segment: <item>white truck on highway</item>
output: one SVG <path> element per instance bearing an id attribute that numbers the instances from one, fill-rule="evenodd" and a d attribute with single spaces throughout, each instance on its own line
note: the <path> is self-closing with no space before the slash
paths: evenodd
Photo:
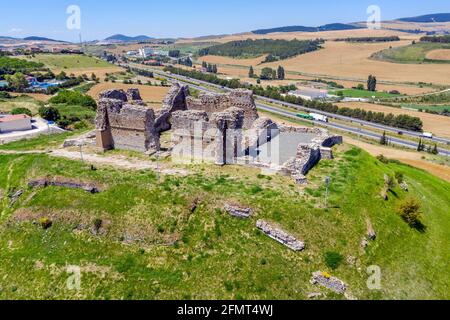
<path id="1" fill-rule="evenodd" d="M 314 113 L 310 113 L 310 115 L 315 121 L 328 122 L 328 117 L 323 115 Z"/>
<path id="2" fill-rule="evenodd" d="M 433 134 L 428 132 L 425 132 L 421 135 L 425 138 L 433 139 Z"/>

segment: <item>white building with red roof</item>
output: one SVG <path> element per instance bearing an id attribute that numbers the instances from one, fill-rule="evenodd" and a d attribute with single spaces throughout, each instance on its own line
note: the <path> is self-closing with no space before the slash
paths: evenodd
<path id="1" fill-rule="evenodd" d="M 31 130 L 32 128 L 31 117 L 27 115 L 23 114 L 18 114 L 20 115 L 0 115 L 0 134 L 3 133 L 18 131 L 22 131 Z"/>

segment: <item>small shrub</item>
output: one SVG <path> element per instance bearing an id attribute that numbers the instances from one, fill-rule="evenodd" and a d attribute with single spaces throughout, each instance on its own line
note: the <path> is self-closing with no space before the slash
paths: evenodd
<path id="1" fill-rule="evenodd" d="M 226 291 L 230 292 L 233 291 L 233 283 L 229 281 L 225 281 L 224 284 L 224 288 L 225 286 Z"/>
<path id="2" fill-rule="evenodd" d="M 410 227 L 422 232 L 425 231 L 425 227 L 421 221 L 422 216 L 421 211 L 421 207 L 419 203 L 413 197 L 408 199 L 404 200 L 399 209 L 399 213 L 402 218 Z"/>
<path id="3" fill-rule="evenodd" d="M 32 113 L 29 109 L 25 108 L 16 108 L 11 111 L 12 116 L 13 115 L 15 115 L 24 114 L 29 116 L 32 117 Z"/>
<path id="4" fill-rule="evenodd" d="M 381 162 L 385 164 L 388 164 L 389 163 L 389 159 L 387 159 L 384 155 L 381 155 L 377 156 L 377 159 Z"/>
<path id="5" fill-rule="evenodd" d="M 102 220 L 97 218 L 98 219 L 95 219 L 93 223 L 94 225 L 95 231 L 98 232 L 102 226 L 103 225 L 103 221 Z"/>
<path id="6" fill-rule="evenodd" d="M 48 218 L 46 217 L 42 217 L 44 218 L 40 218 L 39 221 L 40 226 L 45 230 L 49 229 L 52 225 L 52 221 Z"/>
<path id="7" fill-rule="evenodd" d="M 343 260 L 344 259 L 342 255 L 336 252 L 331 252 L 333 251 L 329 252 L 326 252 L 325 255 L 325 262 L 328 267 L 334 270 L 338 268 L 341 264 Z"/>
<path id="8" fill-rule="evenodd" d="M 399 184 L 403 183 L 404 181 L 404 177 L 403 173 L 399 172 L 396 172 L 395 174 L 395 178 Z"/>

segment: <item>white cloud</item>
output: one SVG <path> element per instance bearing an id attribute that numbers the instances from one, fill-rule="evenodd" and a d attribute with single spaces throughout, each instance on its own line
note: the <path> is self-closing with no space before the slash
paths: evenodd
<path id="1" fill-rule="evenodd" d="M 12 28 L 8 31 L 11 33 L 19 33 L 23 31 L 23 29 L 19 28 L 14 28 L 16 27 Z"/>

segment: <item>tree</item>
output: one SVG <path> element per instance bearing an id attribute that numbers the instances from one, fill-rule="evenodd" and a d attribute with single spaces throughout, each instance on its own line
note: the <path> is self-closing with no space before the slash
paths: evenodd
<path id="1" fill-rule="evenodd" d="M 285 71 L 283 67 L 281 66 L 279 66 L 277 72 L 277 76 L 278 80 L 284 80 L 285 78 Z"/>
<path id="2" fill-rule="evenodd" d="M 260 78 L 263 80 L 270 80 L 274 79 L 274 72 L 276 75 L 276 71 L 268 67 L 261 69 L 261 74 Z"/>
<path id="3" fill-rule="evenodd" d="M 417 149 L 418 152 L 421 152 L 425 150 L 425 146 L 422 141 L 422 139 L 420 139 L 419 142 Z"/>
<path id="4" fill-rule="evenodd" d="M 217 74 L 218 72 L 218 70 L 217 65 L 213 65 L 212 68 L 212 73 Z"/>
<path id="5" fill-rule="evenodd" d="M 56 79 L 59 80 L 63 80 L 67 79 L 67 75 L 64 71 L 60 71 L 62 72 L 56 76 Z M 86 76 L 85 76 L 86 78 L 88 77 Z"/>
<path id="6" fill-rule="evenodd" d="M 388 143 L 386 135 L 386 131 L 384 131 L 382 136 L 380 140 L 380 144 L 383 145 L 387 145 Z"/>
<path id="7" fill-rule="evenodd" d="M 431 152 L 432 154 L 436 155 L 440 154 L 439 153 L 438 149 L 437 144 L 435 144 L 433 150 Z"/>
<path id="8" fill-rule="evenodd" d="M 55 122 L 59 120 L 61 118 L 60 115 L 59 110 L 54 107 L 43 107 L 39 108 L 39 115 L 44 119 L 48 121 L 52 121 Z"/>
<path id="9" fill-rule="evenodd" d="M 5 78 L 8 84 L 8 86 L 18 91 L 24 90 L 25 89 L 29 87 L 29 83 L 25 76 L 21 73 L 16 73 L 13 75 L 7 75 Z"/>
<path id="10" fill-rule="evenodd" d="M 254 70 L 252 66 L 250 66 L 249 73 L 249 78 L 254 78 L 255 75 Z"/>
<path id="11" fill-rule="evenodd" d="M 377 81 L 376 77 L 371 75 L 370 74 L 368 80 L 367 85 L 367 89 L 368 91 L 372 91 L 374 92 L 376 91 Z"/>
<path id="12" fill-rule="evenodd" d="M 202 67 L 206 69 L 207 69 L 208 65 L 206 61 L 203 61 L 202 63 Z"/>

